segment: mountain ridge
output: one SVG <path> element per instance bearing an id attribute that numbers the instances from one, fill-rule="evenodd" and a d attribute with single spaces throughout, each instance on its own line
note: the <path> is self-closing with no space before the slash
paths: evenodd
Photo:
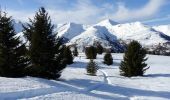
<path id="1" fill-rule="evenodd" d="M 65 39 L 64 43 L 65 42 L 68 45 L 77 45 L 81 50 L 86 46 L 90 45 L 94 45 L 96 42 L 101 44 L 101 45 L 105 47 L 109 47 L 113 49 L 113 51 L 118 52 L 122 52 L 123 49 L 124 51 L 126 47 L 123 47 L 130 42 L 130 41 L 135 40 L 139 41 L 142 45 L 144 47 L 148 49 L 149 50 L 156 50 L 158 45 L 159 46 L 160 46 L 167 49 L 170 49 L 170 35 L 169 35 L 164 31 L 160 31 L 156 26 L 154 27 L 147 25 L 144 24 L 140 22 L 134 22 L 121 24 L 116 22 L 109 19 L 107 19 L 93 25 L 86 25 L 74 23 L 68 23 L 57 25 L 57 27 L 55 29 L 56 32 L 58 37 L 61 37 Z M 166 43 L 166 47 L 165 45 Z"/>

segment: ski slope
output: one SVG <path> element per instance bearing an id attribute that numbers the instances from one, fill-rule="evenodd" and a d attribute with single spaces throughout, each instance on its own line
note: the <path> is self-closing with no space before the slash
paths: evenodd
<path id="1" fill-rule="evenodd" d="M 170 57 L 166 56 L 162 56 L 148 55 L 148 60 L 147 62 L 150 69 L 145 73 L 144 77 L 137 77 L 127 78 L 119 75 L 119 65 L 123 57 L 123 54 L 113 54 L 113 59 L 114 64 L 110 66 L 105 65 L 102 63 L 103 59 L 103 55 L 98 55 L 95 61 L 100 67 L 96 76 L 90 76 L 86 74 L 86 70 L 85 68 L 89 60 L 88 60 L 82 52 L 79 56 L 74 59 L 74 64 L 70 65 L 64 70 L 60 79 L 56 81 L 54 80 L 49 80 L 38 78 L 29 77 L 21 78 L 8 78 L 0 77 L 0 100 L 13 100 L 17 99 L 24 100 L 81 100 L 137 100 L 169 100 L 170 98 Z"/>

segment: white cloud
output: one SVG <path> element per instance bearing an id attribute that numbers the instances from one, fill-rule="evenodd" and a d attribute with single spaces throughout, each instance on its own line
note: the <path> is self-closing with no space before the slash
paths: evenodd
<path id="1" fill-rule="evenodd" d="M 141 8 L 132 9 L 128 9 L 123 3 L 119 3 L 118 5 L 118 9 L 116 13 L 112 15 L 112 18 L 119 21 L 135 20 L 144 19 L 151 17 L 156 14 L 165 3 L 166 0 L 150 0 L 146 5 Z"/>
<path id="2" fill-rule="evenodd" d="M 100 15 L 103 11 L 103 9 L 101 8 L 99 8 L 91 4 L 91 2 L 90 2 L 88 0 L 84 1 L 79 1 L 77 5 L 76 3 L 77 6 L 74 6 L 76 7 L 68 10 L 60 10 L 50 9 L 48 10 L 50 15 L 54 18 L 52 19 L 56 21 L 54 22 L 60 22 L 58 23 L 65 22 L 70 22 L 85 23 L 87 24 L 96 22 L 96 20 L 98 20 L 100 16 Z"/>
<path id="3" fill-rule="evenodd" d="M 19 11 L 11 10 L 7 10 L 8 14 L 8 15 L 13 17 L 13 19 L 24 22 L 27 22 L 30 17 L 31 19 L 34 15 L 34 12 L 24 11 Z"/>
<path id="4" fill-rule="evenodd" d="M 168 15 L 168 16 L 160 18 L 157 18 L 149 20 L 141 21 L 144 23 L 149 23 L 156 22 L 165 21 L 170 19 L 170 15 Z"/>
<path id="5" fill-rule="evenodd" d="M 56 4 L 54 3 L 48 3 L 47 9 L 47 10 L 55 23 L 74 22 L 88 24 L 93 24 L 101 20 L 108 18 L 115 19 L 113 20 L 122 22 L 127 21 L 132 21 L 145 19 L 153 17 L 160 9 L 165 3 L 166 0 L 149 0 L 147 4 L 140 8 L 136 8 L 130 9 L 126 7 L 124 3 L 119 3 L 117 4 L 117 8 L 115 8 L 115 5 L 106 3 L 102 4 L 102 6 L 97 6 L 90 1 L 92 0 L 78 0 L 71 8 L 67 9 L 58 8 L 54 6 Z M 23 21 L 28 21 L 28 18 L 32 18 L 35 13 L 35 12 L 22 11 L 18 11 L 8 10 L 9 14 L 13 16 L 15 17 L 13 18 Z M 117 9 L 116 11 L 114 10 Z"/>
<path id="6" fill-rule="evenodd" d="M 96 21 L 100 21 L 97 19 L 100 19 L 100 14 L 105 11 L 104 10 L 103 8 L 98 8 L 98 7 L 93 5 L 90 1 L 91 0 L 86 0 L 82 1 L 78 1 L 77 4 L 75 4 L 73 8 L 69 9 L 65 10 L 67 9 L 62 10 L 64 9 L 55 9 L 54 7 L 50 8 L 47 8 L 47 10 L 49 13 L 49 14 L 54 22 L 55 23 L 73 22 L 80 23 L 86 23 L 84 24 L 95 23 Z M 34 16 L 35 12 L 21 11 L 8 10 L 9 14 L 13 16 L 14 18 L 15 19 L 20 20 L 26 22 L 24 21 L 28 21 L 28 18 L 32 18 Z"/>

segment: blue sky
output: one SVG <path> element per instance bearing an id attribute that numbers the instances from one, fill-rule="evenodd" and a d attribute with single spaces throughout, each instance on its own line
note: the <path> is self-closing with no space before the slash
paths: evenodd
<path id="1" fill-rule="evenodd" d="M 87 24 L 94 24 L 100 21 L 108 18 L 118 22 L 121 23 L 131 22 L 136 21 L 140 21 L 147 24 L 153 25 L 166 24 L 170 24 L 170 0 L 0 0 L 1 9 L 6 10 L 9 14 L 13 16 L 13 18 L 22 21 L 27 22 L 28 18 L 32 18 L 37 10 L 39 9 L 39 7 L 43 6 L 46 8 L 50 15 L 54 23 L 58 23 L 73 22 Z"/>

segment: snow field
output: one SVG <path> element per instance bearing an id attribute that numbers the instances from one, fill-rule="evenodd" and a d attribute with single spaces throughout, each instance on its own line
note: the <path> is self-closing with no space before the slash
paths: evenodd
<path id="1" fill-rule="evenodd" d="M 80 55 L 74 59 L 74 64 L 68 66 L 63 72 L 61 77 L 58 81 L 52 80 L 47 80 L 38 78 L 28 77 L 11 79 L 13 78 L 6 78 L 0 77 L 0 100 L 13 100 L 17 99 L 28 100 L 169 100 L 170 98 L 170 57 L 166 56 L 162 56 L 148 55 L 148 60 L 147 62 L 150 69 L 146 71 L 145 75 L 142 77 L 137 77 L 127 78 L 119 75 L 119 64 L 123 58 L 123 54 L 113 54 L 114 64 L 109 66 L 103 64 L 103 55 L 98 55 L 95 61 L 100 67 L 96 76 L 90 76 L 86 74 L 86 66 L 89 61 L 82 52 Z"/>

